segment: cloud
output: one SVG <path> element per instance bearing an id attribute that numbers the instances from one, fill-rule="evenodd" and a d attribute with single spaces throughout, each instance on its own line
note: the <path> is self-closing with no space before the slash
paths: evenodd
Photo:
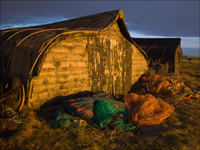
<path id="1" fill-rule="evenodd" d="M 181 40 L 182 38 L 181 42 L 182 40 L 181 44 L 182 42 L 182 47 L 185 48 L 189 48 L 200 49 L 200 37 L 182 37 Z"/>
<path id="2" fill-rule="evenodd" d="M 67 18 L 59 17 L 32 17 L 25 15 L 2 15 L 1 18 L 1 22 L 2 22 L 4 23 L 0 25 L 0 29 L 2 30 L 11 28 L 15 28 L 31 26 L 45 24 L 67 20 Z"/>
<path id="3" fill-rule="evenodd" d="M 3 17 L 7 15 L 13 16 L 13 18 L 10 17 L 10 25 L 14 19 L 17 18 L 21 21 L 21 24 L 25 24 L 26 20 L 16 16 L 25 16 L 39 18 L 54 18 L 56 22 L 60 20 L 55 18 L 73 18 L 93 14 L 111 10 L 120 9 L 124 11 L 125 17 L 125 21 L 128 22 L 127 26 L 129 30 L 134 30 L 143 33 L 151 35 L 174 36 L 199 36 L 199 1 L 136 1 L 15 1 L 1 1 L 1 12 L 2 16 L 1 18 L 5 20 Z M 4 22 L 5 21 L 0 21 L 5 28 Z M 45 23 L 44 21 L 40 23 Z"/>

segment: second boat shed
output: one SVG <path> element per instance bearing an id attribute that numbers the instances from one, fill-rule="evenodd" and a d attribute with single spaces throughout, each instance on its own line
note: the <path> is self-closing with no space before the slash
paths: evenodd
<path id="1" fill-rule="evenodd" d="M 146 53 L 150 62 L 157 63 L 161 63 L 164 65 L 168 64 L 167 65 L 169 66 L 168 73 L 179 74 L 180 74 L 181 69 L 182 65 L 182 54 L 181 43 L 181 39 L 179 38 L 132 38 L 134 42 L 140 46 Z"/>
<path id="2" fill-rule="evenodd" d="M 1 65 L 0 66 L 1 81 L 12 75 L 19 76 L 26 88 L 26 94 L 28 102 L 28 107 L 37 108 L 47 101 L 59 96 L 65 96 L 87 90 L 92 92 L 105 91 L 115 96 L 127 93 L 130 89 L 133 83 L 137 81 L 140 76 L 148 69 L 147 58 L 146 53 L 136 44 L 135 44 L 130 36 L 124 21 L 124 13 L 120 10 L 107 12 L 73 19 L 45 25 L 30 27 L 4 30 L 0 32 L 1 43 L 0 48 Z"/>

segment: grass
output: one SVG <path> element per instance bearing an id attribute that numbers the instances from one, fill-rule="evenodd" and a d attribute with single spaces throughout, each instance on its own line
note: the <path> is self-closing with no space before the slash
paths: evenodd
<path id="1" fill-rule="evenodd" d="M 180 80 L 183 80 L 185 84 L 194 88 L 200 90 L 200 79 L 199 81 L 200 75 L 200 57 L 193 57 L 187 58 L 189 57 L 183 57 L 182 66 L 182 74 L 180 78 Z"/>
<path id="2" fill-rule="evenodd" d="M 79 129 L 69 128 L 58 128 L 50 126 L 50 118 L 44 119 L 42 114 L 43 112 L 31 110 L 24 110 L 20 112 L 20 117 L 25 122 L 19 126 L 18 130 L 14 133 L 5 138 L 0 138 L 0 149 L 11 149 L 15 150 L 20 149 L 49 149 L 53 150 L 60 149 L 137 149 L 143 149 L 141 150 L 150 149 L 165 149 L 174 150 L 178 149 L 185 150 L 191 149 L 193 150 L 200 149 L 200 118 L 199 120 L 200 105 L 198 102 L 191 100 L 187 101 L 187 100 L 178 101 L 170 99 L 165 100 L 171 104 L 175 107 L 175 111 L 162 123 L 158 125 L 154 126 L 142 126 L 141 129 L 143 133 L 139 136 L 134 135 L 133 131 L 124 131 L 122 132 L 114 130 L 115 131 L 107 131 L 96 128 L 90 125 L 86 125 L 86 126 Z M 180 76 L 173 76 L 182 81 L 188 85 L 198 90 L 200 89 L 200 72 L 198 68 L 199 64 L 199 58 L 189 58 L 192 60 L 188 60 L 188 57 L 184 57 L 183 60 L 182 72 Z"/>

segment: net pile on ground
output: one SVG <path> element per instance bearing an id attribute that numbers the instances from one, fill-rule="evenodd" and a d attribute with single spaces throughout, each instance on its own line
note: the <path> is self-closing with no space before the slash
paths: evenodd
<path id="1" fill-rule="evenodd" d="M 18 128 L 18 124 L 21 124 L 22 122 L 21 118 L 20 120 L 19 118 L 19 114 L 12 109 L 12 108 L 7 107 L 3 106 L 0 102 L 0 135 L 3 134 L 1 135 L 6 135 L 6 134 L 15 130 Z"/>
<path id="2" fill-rule="evenodd" d="M 135 88 L 136 90 L 133 92 L 139 94 L 144 94 L 148 93 L 153 95 L 157 97 L 166 98 L 172 98 L 179 100 L 190 98 L 194 98 L 199 100 L 200 97 L 198 93 L 196 93 L 190 88 L 184 85 L 184 83 L 176 80 L 171 79 L 170 77 L 157 75 L 145 74 L 144 77 L 143 75 Z"/>
<path id="3" fill-rule="evenodd" d="M 95 121 L 99 127 L 106 129 L 119 129 L 120 131 L 125 130 L 135 130 L 136 126 L 134 125 L 128 124 L 123 120 L 128 117 L 128 111 L 120 109 L 113 103 L 105 100 L 98 100 L 95 104 L 94 115 L 95 113 Z"/>
<path id="4" fill-rule="evenodd" d="M 162 98 L 156 98 L 150 94 L 140 95 L 133 93 L 129 93 L 131 94 L 126 94 L 124 97 L 125 104 L 129 112 L 129 118 L 132 122 L 136 121 L 140 124 L 138 125 L 156 125 L 161 123 L 165 119 L 170 116 L 170 114 L 174 111 L 174 107 L 169 104 L 161 99 Z"/>
<path id="5" fill-rule="evenodd" d="M 94 120 L 94 106 L 96 101 L 100 100 L 104 100 L 112 102 L 119 108 L 125 110 L 126 108 L 125 104 L 121 101 L 116 100 L 112 95 L 107 93 L 103 91 L 101 91 L 96 93 L 90 97 L 91 96 L 86 97 L 82 97 L 74 99 L 64 100 L 62 104 L 65 111 L 73 116 L 77 116 L 85 120 L 90 121 Z"/>
<path id="6" fill-rule="evenodd" d="M 108 129 L 130 130 L 134 130 L 137 129 L 135 125 L 127 124 L 126 121 L 128 116 L 128 112 L 126 107 L 124 103 L 123 102 L 116 99 L 111 95 L 107 93 L 102 91 L 95 94 L 90 97 L 82 97 L 74 99 L 66 100 L 64 100 L 60 107 L 55 111 L 55 114 L 56 118 L 53 122 L 53 125 L 59 127 L 64 127 L 73 126 L 78 129 L 77 123 L 74 121 L 79 121 L 79 122 L 83 120 L 87 121 L 90 124 L 97 125 L 101 128 Z"/>

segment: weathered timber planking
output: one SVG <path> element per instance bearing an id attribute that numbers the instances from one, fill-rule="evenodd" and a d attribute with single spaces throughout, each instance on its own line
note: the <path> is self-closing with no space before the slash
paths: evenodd
<path id="1" fill-rule="evenodd" d="M 75 74 L 88 74 L 88 67 L 64 67 L 62 68 L 57 68 L 59 69 L 53 68 L 42 68 L 40 72 L 39 76 L 54 75 L 64 75 L 72 73 Z"/>
<path id="2" fill-rule="evenodd" d="M 133 66 L 132 62 L 133 48 L 132 44 L 128 43 L 126 45 L 126 49 L 128 49 L 128 51 L 126 51 L 125 62 L 126 62 L 125 65 L 126 65 L 125 70 L 125 79 L 126 83 L 123 88 L 124 89 L 123 93 L 126 93 L 130 91 L 130 87 L 132 86 L 132 66 Z"/>
<path id="3" fill-rule="evenodd" d="M 60 53 L 58 52 L 63 53 L 61 52 L 66 53 L 74 53 L 83 54 L 87 54 L 87 50 L 84 44 L 84 47 L 83 45 L 75 48 L 73 46 L 69 47 L 61 45 L 56 45 L 48 52 L 51 53 Z"/>
<path id="4" fill-rule="evenodd" d="M 87 61 L 75 60 L 68 61 L 66 60 L 62 60 L 56 59 L 54 60 L 46 60 L 44 63 L 42 68 L 56 68 L 71 67 L 86 67 L 87 65 Z"/>
<path id="5" fill-rule="evenodd" d="M 59 42 L 57 45 L 63 46 L 76 48 L 77 47 L 82 47 L 82 46 L 87 44 L 87 36 L 83 35 L 78 35 L 80 36 L 73 36 L 67 37 Z"/>
<path id="6" fill-rule="evenodd" d="M 32 99 L 43 99 L 46 95 L 47 97 L 47 99 L 53 98 L 53 96 L 56 97 L 56 95 L 59 96 L 66 96 L 71 94 L 75 94 L 81 91 L 90 90 L 89 89 L 87 84 L 83 84 L 82 86 L 74 87 L 73 88 L 69 87 L 62 89 L 56 89 L 52 90 L 52 89 L 50 90 L 38 93 L 34 93 L 36 94 L 32 95 Z M 84 87 L 84 90 L 83 89 Z"/>
<path id="7" fill-rule="evenodd" d="M 85 55 L 81 53 L 70 53 L 64 52 L 66 53 L 62 52 L 56 52 L 54 53 L 48 53 L 47 58 L 46 56 L 46 60 L 52 60 L 56 59 L 63 60 L 70 60 L 68 61 L 73 60 L 81 60 L 85 61 L 83 60 L 87 61 L 88 59 L 86 53 Z"/>
<path id="8" fill-rule="evenodd" d="M 29 102 L 28 104 L 30 108 L 37 108 L 39 107 L 47 101 L 60 96 L 68 96 L 68 95 L 77 93 L 84 90 L 80 89 L 82 88 L 80 87 L 74 87 L 76 88 L 71 89 L 73 88 L 69 88 L 57 90 L 53 90 L 45 92 L 37 93 L 38 94 L 33 94 L 31 98 L 30 97 Z M 84 88 L 85 90 L 89 90 L 88 86 L 84 87 L 81 87 Z"/>
<path id="9" fill-rule="evenodd" d="M 33 84 L 33 87 L 32 92 L 34 93 L 38 93 L 47 91 L 51 91 L 63 89 L 67 89 L 72 88 L 72 89 L 76 87 L 86 87 L 83 85 L 88 85 L 88 81 L 85 79 L 81 79 L 83 80 L 80 80 L 76 82 L 68 82 L 60 83 L 48 84 L 44 84 L 40 86 L 34 86 Z M 82 90 L 84 90 L 83 88 Z"/>
<path id="10" fill-rule="evenodd" d="M 74 82 L 78 80 L 87 79 L 88 81 L 88 74 L 75 74 L 71 73 L 71 74 L 53 75 L 49 75 L 51 74 L 44 76 L 34 77 L 32 80 L 33 84 L 36 86 L 44 84 L 62 83 L 69 82 Z"/>
<path id="11" fill-rule="evenodd" d="M 122 83 L 122 63 L 123 59 L 122 61 L 123 55 L 123 47 L 122 43 L 118 43 L 116 50 L 114 53 L 114 74 L 115 78 L 114 82 L 115 90 L 115 94 L 121 94 L 122 92 L 122 87 L 121 89 Z"/>

